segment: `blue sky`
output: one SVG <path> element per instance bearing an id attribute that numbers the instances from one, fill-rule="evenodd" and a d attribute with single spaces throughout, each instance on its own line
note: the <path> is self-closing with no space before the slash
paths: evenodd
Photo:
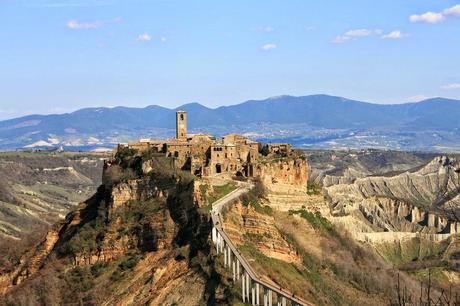
<path id="1" fill-rule="evenodd" d="M 250 99 L 262 99 L 283 94 L 304 95 L 323 93 L 378 103 L 397 103 L 420 100 L 427 97 L 441 96 L 460 99 L 460 1 L 432 0 L 287 1 L 229 1 L 55 0 L 0 0 L 0 120 L 30 113 L 60 113 L 91 106 L 143 106 L 154 104 L 172 107 L 195 101 L 211 107 L 238 103 Z"/>

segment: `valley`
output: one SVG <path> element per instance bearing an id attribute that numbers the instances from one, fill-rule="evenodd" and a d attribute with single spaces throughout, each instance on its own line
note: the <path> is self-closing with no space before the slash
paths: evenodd
<path id="1" fill-rule="evenodd" d="M 47 227 L 64 218 L 70 210 L 74 209 L 78 204 L 94 194 L 101 181 L 101 173 L 103 165 L 103 160 L 109 155 L 96 153 L 60 152 L 10 152 L 0 153 L 0 239 L 6 237 L 17 239 L 25 236 L 35 229 Z"/>
<path id="2" fill-rule="evenodd" d="M 445 208 L 458 205 L 458 183 L 456 155 L 442 157 L 429 153 L 371 150 L 330 151 L 307 150 L 302 152 L 306 159 L 262 157 L 255 189 L 234 199 L 229 206 L 222 210 L 224 230 L 261 279 L 268 284 L 281 287 L 308 303 L 319 305 L 387 305 L 397 300 L 396 284 L 398 277 L 412 298 L 419 298 L 420 287 L 424 293 L 430 278 L 431 296 L 443 297 L 447 289 L 456 292 L 460 287 L 458 264 L 460 249 L 453 232 L 446 232 L 447 224 L 433 219 L 430 215 L 440 216 L 453 223 L 457 212 Z M 113 305 L 174 303 L 196 305 L 204 302 L 236 306 L 241 299 L 241 282 L 236 281 L 210 242 L 211 228 L 208 212 L 220 198 L 236 190 L 238 184 L 223 176 L 195 179 L 187 173 L 174 170 L 168 160 L 157 154 L 148 153 L 121 156 L 110 161 L 102 176 L 102 187 L 96 190 L 87 178 L 98 178 L 95 173 L 103 168 L 95 161 L 108 157 L 99 154 L 69 153 L 54 156 L 37 153 L 3 153 L 7 164 L 28 162 L 32 170 L 38 162 L 44 165 L 35 175 L 43 185 L 54 184 L 81 190 L 84 185 L 95 194 L 77 205 L 61 206 L 62 214 L 72 211 L 63 221 L 57 213 L 48 223 L 56 222 L 44 239 L 37 236 L 32 244 L 27 239 L 28 221 L 18 223 L 18 236 L 30 250 L 16 262 L 9 262 L 0 276 L 0 283 L 7 287 L 15 284 L 4 297 L 6 304 L 20 296 L 28 296 L 17 303 L 24 306 L 29 300 L 66 303 L 77 300 L 96 305 L 108 303 Z M 29 176 L 16 171 L 15 178 L 30 188 Z M 199 292 L 195 299 L 186 301 L 180 292 Z M 43 281 L 47 283 L 45 296 L 40 297 L 37 291 Z M 24 194 L 10 194 L 10 199 L 23 199 Z M 61 296 L 62 289 L 74 293 Z"/>

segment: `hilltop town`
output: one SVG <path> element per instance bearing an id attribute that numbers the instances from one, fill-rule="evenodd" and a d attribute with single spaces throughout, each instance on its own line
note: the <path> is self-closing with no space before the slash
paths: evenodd
<path id="1" fill-rule="evenodd" d="M 202 133 L 192 134 L 188 134 L 187 129 L 187 112 L 183 111 L 176 111 L 176 137 L 168 140 L 161 140 L 157 141 L 148 139 L 144 139 L 134 142 L 128 143 L 127 148 L 135 150 L 140 153 L 149 151 L 155 153 L 164 153 L 166 157 L 171 157 L 176 168 L 187 171 L 198 177 L 225 174 L 248 177 L 254 177 L 261 173 L 258 167 L 261 157 L 269 155 L 287 156 L 293 153 L 292 146 L 287 143 L 278 143 L 268 144 L 264 146 L 260 143 L 252 140 L 242 135 L 234 134 L 227 134 L 221 139 Z M 125 145 L 119 145 L 113 155 L 127 147 Z"/>

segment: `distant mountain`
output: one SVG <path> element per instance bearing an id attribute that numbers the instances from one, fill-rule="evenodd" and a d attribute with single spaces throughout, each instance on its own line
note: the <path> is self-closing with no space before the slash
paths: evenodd
<path id="1" fill-rule="evenodd" d="M 112 146 L 117 143 L 142 137 L 157 138 L 170 137 L 174 134 L 175 111 L 179 109 L 186 110 L 189 114 L 189 131 L 202 131 L 220 135 L 231 131 L 243 133 L 264 141 L 292 141 L 296 146 L 330 148 L 367 147 L 440 151 L 460 151 L 460 101 L 441 98 L 435 98 L 416 103 L 388 105 L 374 104 L 325 95 L 299 96 L 281 96 L 259 101 L 251 100 L 240 104 L 212 109 L 197 103 L 186 104 L 176 109 L 170 109 L 155 105 L 142 108 L 117 107 L 113 108 L 88 108 L 61 115 L 33 115 L 0 122 L 0 149 L 8 149 L 63 146 L 68 148 L 83 149 Z"/>

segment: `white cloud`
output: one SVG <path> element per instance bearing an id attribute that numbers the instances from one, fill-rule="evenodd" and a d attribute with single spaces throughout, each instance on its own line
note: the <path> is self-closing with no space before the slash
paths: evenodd
<path id="1" fill-rule="evenodd" d="M 152 38 L 151 37 L 148 33 L 144 33 L 139 35 L 138 36 L 137 40 L 143 42 L 147 42 L 151 41 Z"/>
<path id="2" fill-rule="evenodd" d="M 350 37 L 345 36 L 341 35 L 343 36 L 339 36 L 335 37 L 333 41 L 331 42 L 338 44 L 344 43 L 348 41 L 349 39 L 350 41 Z"/>
<path id="3" fill-rule="evenodd" d="M 380 31 L 380 30 L 359 29 L 358 29 L 356 30 L 351 30 L 346 32 L 345 35 L 345 36 L 354 37 L 364 37 L 368 36 L 373 35 L 375 31 L 381 32 Z"/>
<path id="4" fill-rule="evenodd" d="M 419 15 L 414 14 L 409 17 L 409 20 L 413 23 L 423 22 L 428 23 L 434 24 L 439 23 L 445 20 L 445 16 L 441 13 L 429 12 L 423 14 Z"/>
<path id="5" fill-rule="evenodd" d="M 165 37 L 160 37 L 160 41 L 163 43 L 165 43 L 167 40 L 167 38 Z"/>
<path id="6" fill-rule="evenodd" d="M 396 30 L 381 36 L 382 39 L 392 39 L 394 40 L 401 39 L 408 36 L 408 34 L 404 33 L 399 30 Z"/>
<path id="7" fill-rule="evenodd" d="M 277 45 L 273 43 L 270 43 L 266 44 L 262 46 L 261 45 L 261 50 L 264 51 L 269 51 L 277 48 Z"/>
<path id="8" fill-rule="evenodd" d="M 360 38 L 378 35 L 382 35 L 383 31 L 379 29 L 353 29 L 355 30 L 350 30 L 341 35 L 338 36 L 331 42 L 336 43 L 344 43 L 350 40 L 356 40 Z"/>
<path id="9" fill-rule="evenodd" d="M 423 22 L 432 24 L 436 24 L 445 21 L 448 17 L 453 16 L 460 17 L 460 4 L 458 4 L 454 6 L 446 9 L 441 12 L 427 12 L 423 14 L 419 15 L 415 14 L 410 16 L 409 19 L 412 23 Z"/>
<path id="10" fill-rule="evenodd" d="M 445 85 L 440 88 L 448 90 L 453 90 L 460 89 L 460 83 L 453 83 L 451 84 Z"/>
<path id="11" fill-rule="evenodd" d="M 90 22 L 80 22 L 76 20 L 70 20 L 67 24 L 67 28 L 74 30 L 91 29 L 96 29 L 101 27 L 102 26 L 102 22 L 98 21 Z"/>
<path id="12" fill-rule="evenodd" d="M 460 16 L 460 4 L 456 5 L 443 11 L 444 14 L 447 15 L 453 15 Z"/>

